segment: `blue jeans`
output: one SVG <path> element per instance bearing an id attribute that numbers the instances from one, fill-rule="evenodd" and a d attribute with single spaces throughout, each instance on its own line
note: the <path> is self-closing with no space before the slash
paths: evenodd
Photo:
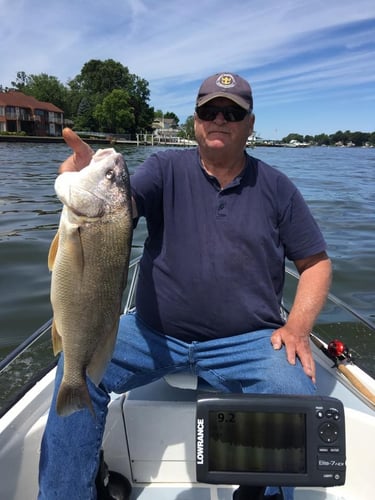
<path id="1" fill-rule="evenodd" d="M 96 418 L 86 409 L 74 413 L 67 417 L 57 416 L 55 409 L 55 401 L 63 372 L 63 355 L 59 360 L 56 378 L 55 390 L 47 423 L 42 441 L 39 471 L 39 500 L 96 500 L 95 479 L 99 463 L 99 455 L 106 418 L 110 392 L 121 393 L 156 380 L 169 373 L 184 371 L 190 371 L 206 381 L 215 389 L 224 392 L 295 394 L 312 394 L 315 389 L 310 379 L 305 375 L 299 362 L 293 366 L 287 362 L 284 348 L 278 351 L 273 349 L 270 342 L 271 330 L 263 330 L 230 337 L 200 342 L 196 341 L 189 344 L 150 329 L 136 314 L 129 314 L 121 318 L 115 350 L 99 388 L 88 380 L 89 391 L 93 402 Z M 293 488 L 283 488 L 285 500 L 292 500 Z M 278 491 L 269 487 L 266 493 L 271 494 Z"/>

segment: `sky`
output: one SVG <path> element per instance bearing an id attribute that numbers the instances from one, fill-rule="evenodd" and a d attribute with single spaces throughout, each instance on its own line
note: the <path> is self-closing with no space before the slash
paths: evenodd
<path id="1" fill-rule="evenodd" d="M 200 83 L 210 75 L 223 72 L 238 73 L 249 81 L 253 90 L 256 134 L 264 138 L 280 139 L 291 133 L 315 135 L 322 133 L 332 134 L 339 130 L 375 132 L 375 0 L 217 0 L 62 0 L 0 0 L 0 85 L 9 88 L 20 70 L 28 74 L 46 74 L 57 77 L 64 84 L 79 74 L 84 64 L 92 59 L 112 59 L 129 68 L 130 72 L 149 81 L 150 103 L 156 110 L 175 112 L 182 124 L 194 111 L 195 99 Z"/>

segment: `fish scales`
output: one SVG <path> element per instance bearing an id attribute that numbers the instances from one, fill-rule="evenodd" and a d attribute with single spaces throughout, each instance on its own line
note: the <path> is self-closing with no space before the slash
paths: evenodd
<path id="1" fill-rule="evenodd" d="M 67 415 L 86 407 L 94 412 L 86 384 L 86 372 L 95 384 L 99 384 L 113 352 L 121 309 L 122 296 L 126 284 L 132 237 L 132 220 L 129 175 L 123 157 L 112 149 L 97 151 L 89 165 L 79 172 L 69 172 L 61 174 L 56 181 L 55 188 L 57 195 L 64 204 L 58 232 L 51 246 L 49 257 L 49 265 L 52 271 L 51 288 L 51 300 L 54 314 L 52 335 L 55 353 L 62 349 L 64 353 L 64 375 L 57 399 L 57 412 L 61 415 Z"/>

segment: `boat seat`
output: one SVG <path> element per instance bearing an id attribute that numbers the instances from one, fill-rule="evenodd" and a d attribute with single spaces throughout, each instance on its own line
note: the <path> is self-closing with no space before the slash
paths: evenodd
<path id="1" fill-rule="evenodd" d="M 190 372 L 186 371 L 183 371 L 170 374 L 168 374 L 163 377 L 169 386 L 176 388 L 190 390 L 198 390 L 204 392 L 216 392 L 214 388 L 205 380 Z"/>
<path id="2" fill-rule="evenodd" d="M 170 386 L 182 389 L 186 389 L 195 390 L 198 388 L 198 376 L 193 374 L 189 372 L 179 372 L 175 373 L 164 375 L 164 379 Z"/>

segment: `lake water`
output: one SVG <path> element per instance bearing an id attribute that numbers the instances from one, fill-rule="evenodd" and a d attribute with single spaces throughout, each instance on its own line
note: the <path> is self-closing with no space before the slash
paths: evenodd
<path id="1" fill-rule="evenodd" d="M 59 164 L 71 153 L 65 144 L 20 144 L 0 143 L 0 360 L 52 316 L 49 298 L 50 276 L 47 267 L 47 256 L 50 243 L 57 229 L 61 206 L 55 195 L 53 186 Z M 307 201 L 327 240 L 329 254 L 333 262 L 334 274 L 332 292 L 370 321 L 374 322 L 375 314 L 375 194 L 374 190 L 375 170 L 375 148 L 262 148 L 249 149 L 249 153 L 281 169 L 296 183 Z M 358 363 L 374 375 L 375 332 L 369 329 L 359 335 L 353 335 L 346 340 L 355 353 Z M 130 172 L 158 147 L 116 146 L 125 154 Z M 134 236 L 133 255 L 139 254 L 146 233 L 144 224 L 140 224 Z"/>

